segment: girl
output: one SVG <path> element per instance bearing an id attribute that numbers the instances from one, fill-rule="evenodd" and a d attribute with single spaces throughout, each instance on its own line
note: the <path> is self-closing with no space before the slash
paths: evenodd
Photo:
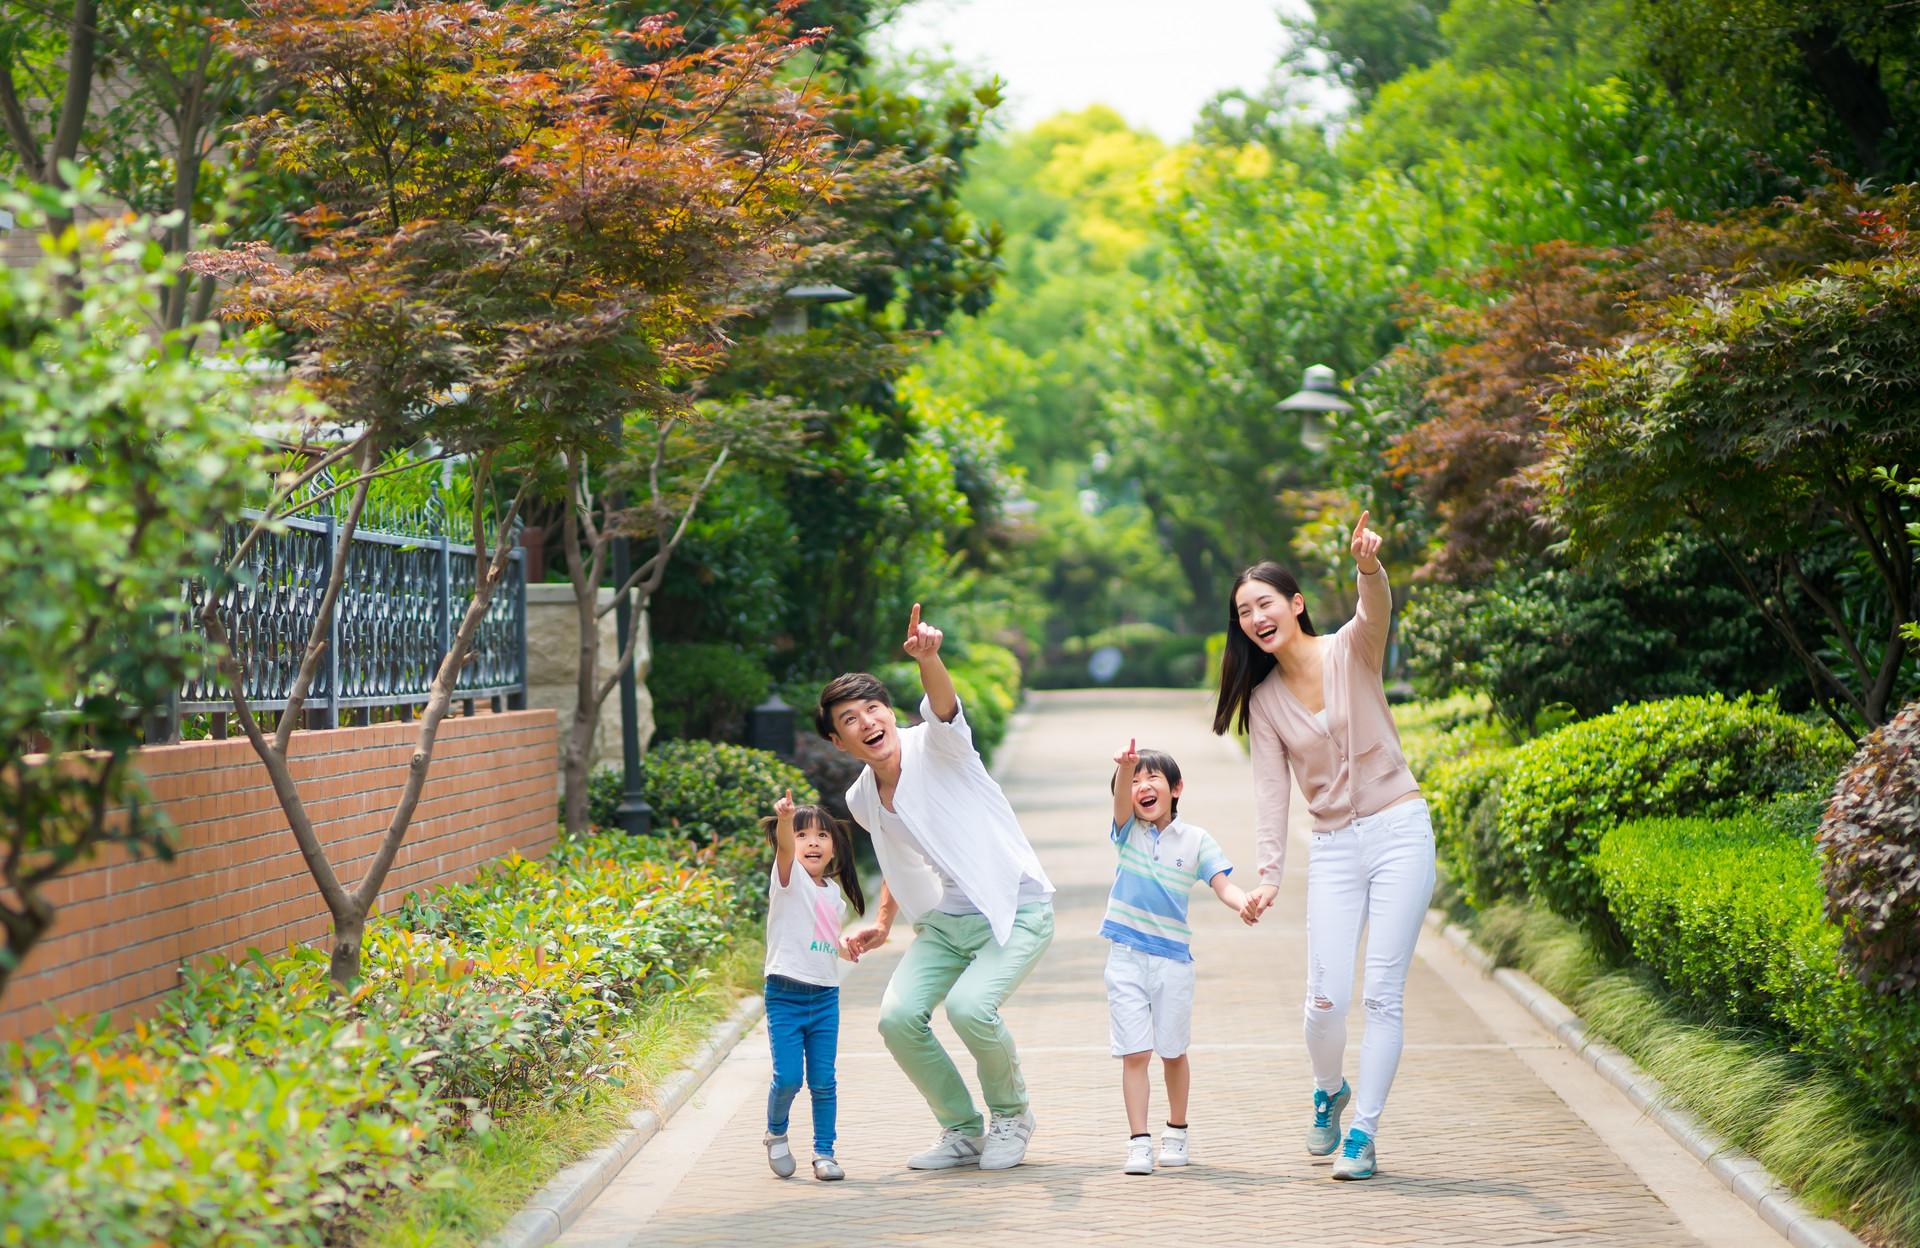
<path id="1" fill-rule="evenodd" d="M 857 914 L 865 911 L 849 835 L 827 810 L 815 805 L 796 807 L 789 789 L 762 825 L 775 849 L 767 914 L 764 1000 L 773 1064 L 765 1143 L 770 1168 L 783 1180 L 795 1172 L 795 1161 L 786 1137 L 790 1107 L 804 1079 L 811 1096 L 814 1137 L 813 1174 L 820 1181 L 837 1181 L 845 1177 L 834 1157 L 836 1114 L 835 1058 L 837 1046 L 839 958 L 858 959 L 839 937 L 849 901 Z"/>
<path id="2" fill-rule="evenodd" d="M 1213 731 L 1223 734 L 1235 723 L 1251 735 L 1260 884 L 1249 892 L 1244 917 L 1257 918 L 1276 898 L 1285 862 L 1291 785 L 1297 781 L 1314 819 L 1307 882 L 1308 971 L 1304 1033 L 1316 1080 L 1306 1151 L 1320 1157 L 1338 1149 L 1334 1179 L 1371 1179 L 1375 1170 L 1375 1133 L 1402 1048 L 1402 1000 L 1409 964 L 1435 880 L 1434 840 L 1426 804 L 1404 759 L 1386 700 L 1381 675 L 1391 611 L 1390 587 L 1376 556 L 1381 542 L 1364 510 L 1349 539 L 1359 574 L 1357 615 L 1333 637 L 1316 636 L 1296 579 L 1274 562 L 1259 562 L 1235 581 Z M 1341 1073 L 1354 962 L 1363 925 L 1368 933 L 1363 996 L 1367 1022 L 1359 1059 L 1357 1093 Z M 1342 1141 L 1340 1115 L 1356 1096 L 1354 1121 Z"/>

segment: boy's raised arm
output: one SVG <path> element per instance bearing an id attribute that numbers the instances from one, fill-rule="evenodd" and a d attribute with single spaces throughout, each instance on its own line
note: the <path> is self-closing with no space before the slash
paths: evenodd
<path id="1" fill-rule="evenodd" d="M 959 712 L 959 699 L 951 677 L 938 653 L 943 637 L 942 631 L 921 621 L 921 605 L 914 603 L 904 645 L 905 652 L 918 664 L 923 688 L 934 713 L 942 722 L 951 723 Z"/>
<path id="2" fill-rule="evenodd" d="M 1114 758 L 1116 772 L 1113 783 L 1113 827 L 1116 833 L 1132 818 L 1134 806 L 1131 789 L 1138 762 L 1136 739 L 1130 739 L 1126 747 L 1117 753 Z"/>

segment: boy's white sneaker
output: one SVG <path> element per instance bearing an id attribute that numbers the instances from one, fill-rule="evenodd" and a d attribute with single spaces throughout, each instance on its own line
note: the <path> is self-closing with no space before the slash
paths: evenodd
<path id="1" fill-rule="evenodd" d="M 993 1115 L 979 1161 L 980 1167 L 986 1171 L 1013 1168 L 1022 1162 L 1036 1124 L 1033 1113 L 1029 1111 L 1013 1116 Z"/>
<path id="2" fill-rule="evenodd" d="M 1154 1163 L 1152 1141 L 1149 1136 L 1136 1136 L 1129 1139 L 1124 1170 L 1127 1175 L 1151 1175 L 1154 1170 Z"/>
<path id="3" fill-rule="evenodd" d="M 796 1163 L 787 1138 L 783 1135 L 777 1136 L 768 1134 L 764 1140 L 769 1165 L 775 1175 L 783 1180 L 795 1174 Z"/>
<path id="4" fill-rule="evenodd" d="M 909 1159 L 908 1168 L 918 1170 L 936 1170 L 980 1164 L 983 1145 L 983 1136 L 965 1134 L 956 1128 L 944 1131 L 939 1141 L 930 1149 Z"/>
<path id="5" fill-rule="evenodd" d="M 1161 1137 L 1158 1164 L 1163 1167 L 1177 1167 L 1187 1165 L 1189 1161 L 1187 1128 L 1174 1128 L 1170 1127 L 1165 1129 Z"/>

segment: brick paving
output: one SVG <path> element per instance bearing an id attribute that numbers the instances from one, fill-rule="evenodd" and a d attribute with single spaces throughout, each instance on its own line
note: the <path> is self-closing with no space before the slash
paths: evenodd
<path id="1" fill-rule="evenodd" d="M 1137 1178 L 1119 1172 L 1127 1133 L 1115 1061 L 1108 1055 L 1102 970 L 1107 945 L 1095 935 L 1114 865 L 1105 832 L 1110 751 L 1129 736 L 1175 754 L 1188 780 L 1182 807 L 1251 876 L 1254 863 L 1249 767 L 1236 748 L 1206 733 L 1206 709 L 1192 692 L 1111 691 L 1036 696 L 998 772 L 1058 890 L 1056 943 L 1009 1007 L 1039 1125 L 1026 1165 L 1010 1172 L 907 1172 L 903 1160 L 935 1139 L 938 1126 L 881 1046 L 875 1025 L 881 992 L 904 943 L 903 930 L 846 981 L 839 1072 L 841 1185 L 806 1178 L 807 1095 L 796 1100 L 792 1133 L 803 1169 L 785 1184 L 769 1175 L 760 1149 L 768 1062 L 764 1030 L 746 1039 L 692 1106 L 637 1158 L 560 1243 L 568 1248 L 698 1244 L 1124 1243 L 1149 1238 L 1196 1244 L 1678 1244 L 1699 1242 L 1672 1210 L 1516 1050 L 1555 1047 L 1545 1032 L 1500 1035 L 1424 960 L 1416 960 L 1407 990 L 1406 1050 L 1381 1129 L 1379 1178 L 1359 1185 L 1329 1182 L 1330 1160 L 1307 1157 L 1299 1144 L 1310 1087 L 1299 1019 L 1304 977 L 1304 843 L 1293 846 L 1283 898 L 1252 932 L 1202 888 L 1192 896 L 1199 981 L 1194 1023 L 1191 1167 Z M 939 1018 L 944 1041 L 970 1075 L 970 1059 Z M 1349 1051 L 1355 1057 L 1364 1020 L 1355 1009 Z M 1156 1064 L 1153 1121 L 1165 1117 Z"/>

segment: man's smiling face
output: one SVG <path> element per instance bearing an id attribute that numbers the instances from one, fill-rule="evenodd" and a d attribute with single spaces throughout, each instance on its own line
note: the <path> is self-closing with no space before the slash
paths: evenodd
<path id="1" fill-rule="evenodd" d="M 862 764 L 881 767 L 897 757 L 899 748 L 897 721 L 892 707 L 877 699 L 841 701 L 829 708 L 833 744 L 838 748 Z"/>

